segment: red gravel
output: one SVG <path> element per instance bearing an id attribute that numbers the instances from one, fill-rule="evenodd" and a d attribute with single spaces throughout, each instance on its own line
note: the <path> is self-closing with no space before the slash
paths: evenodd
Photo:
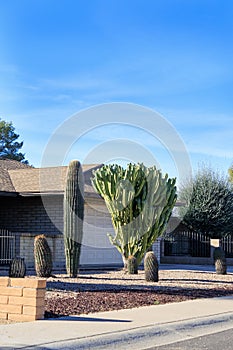
<path id="1" fill-rule="evenodd" d="M 178 302 L 199 298 L 205 298 L 223 296 L 229 295 L 233 293 L 232 288 L 227 289 L 223 288 L 207 290 L 201 289 L 166 288 L 166 289 L 155 291 L 151 290 L 129 290 L 87 291 L 77 292 L 67 295 L 65 291 L 62 297 L 60 293 L 56 296 L 46 298 L 45 318 L 65 316 L 63 315 L 75 315 L 92 313 L 102 311 L 106 311 L 123 309 L 150 305 L 167 304 L 165 303 Z"/>

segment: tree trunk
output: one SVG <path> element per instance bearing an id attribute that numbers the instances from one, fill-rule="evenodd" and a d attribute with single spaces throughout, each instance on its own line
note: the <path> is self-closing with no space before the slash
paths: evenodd
<path id="1" fill-rule="evenodd" d="M 127 264 L 128 260 L 124 255 L 122 255 L 123 265 L 124 265 L 123 269 L 126 273 L 128 270 L 128 262 Z"/>

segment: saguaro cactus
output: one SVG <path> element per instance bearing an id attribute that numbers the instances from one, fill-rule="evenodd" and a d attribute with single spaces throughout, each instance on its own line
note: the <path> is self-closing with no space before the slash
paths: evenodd
<path id="1" fill-rule="evenodd" d="M 35 268 L 37 276 L 42 277 L 47 277 L 51 276 L 52 270 L 52 255 L 51 250 L 45 237 L 45 235 L 39 235 L 35 237 L 34 242 L 34 250 Z"/>
<path id="2" fill-rule="evenodd" d="M 81 250 L 81 246 L 83 234 L 84 205 L 84 184 L 83 173 L 81 165 L 79 161 L 73 159 L 70 163 L 68 167 L 65 192 L 64 197 L 64 241 L 66 261 L 66 266 L 67 274 L 71 277 L 77 277 Z"/>

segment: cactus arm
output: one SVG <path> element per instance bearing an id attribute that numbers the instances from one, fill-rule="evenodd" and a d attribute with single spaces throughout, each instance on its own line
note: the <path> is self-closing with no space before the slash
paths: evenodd
<path id="1" fill-rule="evenodd" d="M 111 243 L 118 249 L 125 258 L 132 254 L 137 260 L 138 265 L 139 264 L 148 248 L 163 232 L 169 219 L 176 200 L 176 196 L 175 179 L 169 179 L 167 174 L 163 177 L 160 171 L 153 167 L 147 168 L 142 164 L 129 164 L 125 170 L 116 165 L 105 166 L 95 171 L 92 181 L 94 188 L 104 199 L 112 219 L 115 235 L 108 235 Z"/>

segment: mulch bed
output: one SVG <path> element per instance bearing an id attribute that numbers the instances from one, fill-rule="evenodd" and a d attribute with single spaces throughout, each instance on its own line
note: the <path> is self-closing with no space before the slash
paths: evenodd
<path id="1" fill-rule="evenodd" d="M 72 315 L 76 315 L 115 310 L 125 309 L 150 305 L 157 305 L 194 299 L 199 298 L 207 298 L 225 296 L 233 294 L 232 287 L 228 288 L 220 288 L 205 290 L 206 289 L 178 288 L 168 288 L 156 291 L 152 290 L 138 290 L 134 289 L 130 290 L 122 290 L 116 289 L 105 291 L 86 291 L 76 292 L 71 295 L 64 292 L 62 296 L 59 294 L 50 298 L 46 298 L 45 314 L 45 318 L 51 318 Z"/>

